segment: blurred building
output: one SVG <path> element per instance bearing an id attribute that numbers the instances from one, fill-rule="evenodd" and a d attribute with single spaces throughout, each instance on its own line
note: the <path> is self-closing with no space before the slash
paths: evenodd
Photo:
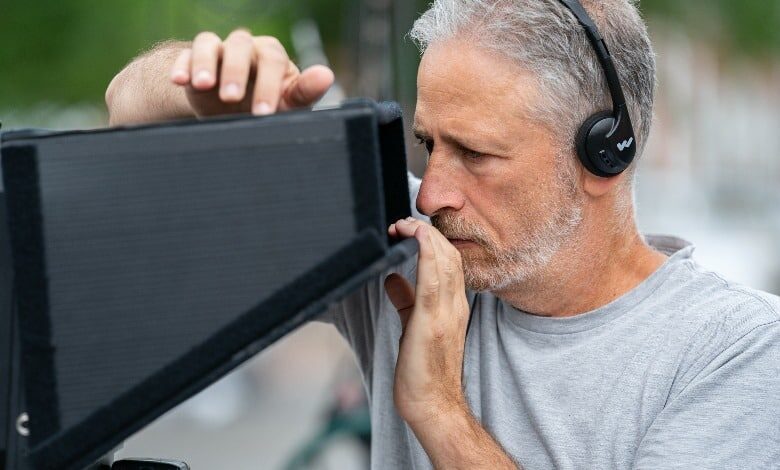
<path id="1" fill-rule="evenodd" d="M 639 172 L 637 190 L 638 220 L 645 230 L 683 235 L 699 246 L 694 257 L 701 263 L 737 281 L 780 294 L 780 194 L 777 190 L 780 180 L 780 133 L 780 90 L 776 85 L 780 77 L 780 62 L 725 58 L 708 44 L 692 40 L 682 29 L 670 30 L 662 25 L 655 25 L 653 37 L 657 53 L 659 82 L 654 125 Z"/>

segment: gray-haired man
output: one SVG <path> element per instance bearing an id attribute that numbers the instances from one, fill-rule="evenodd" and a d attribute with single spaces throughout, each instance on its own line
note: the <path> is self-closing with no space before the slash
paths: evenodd
<path id="1" fill-rule="evenodd" d="M 415 24 L 410 36 L 425 50 L 419 70 L 415 132 L 430 154 L 423 181 L 412 179 L 417 209 L 427 217 L 398 221 L 388 229 L 392 236 L 418 238 L 420 256 L 332 308 L 323 319 L 336 325 L 355 350 L 371 398 L 373 468 L 668 468 L 778 468 L 780 456 L 780 298 L 729 282 L 701 268 L 691 259 L 692 245 L 672 237 L 643 237 L 636 228 L 632 194 L 634 166 L 617 176 L 602 177 L 585 170 L 576 157 L 575 134 L 589 115 L 612 108 L 604 72 L 581 25 L 559 0 L 437 0 Z M 224 41 L 206 32 L 189 44 L 167 44 L 136 60 L 115 78 L 106 94 L 113 124 L 245 110 L 260 114 L 312 103 L 332 84 L 333 74 L 320 66 L 299 73 L 277 41 L 237 30 Z M 629 0 L 584 1 L 612 54 L 636 132 L 637 157 L 641 154 L 650 129 L 654 87 L 654 57 L 643 21 Z"/>

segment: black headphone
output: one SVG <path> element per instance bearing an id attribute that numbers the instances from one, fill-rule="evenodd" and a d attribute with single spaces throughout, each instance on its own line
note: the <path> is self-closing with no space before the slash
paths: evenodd
<path id="1" fill-rule="evenodd" d="M 610 54 L 595 24 L 578 0 L 559 0 L 576 18 L 583 27 L 604 71 L 613 103 L 613 110 L 600 112 L 589 117 L 580 128 L 577 134 L 576 143 L 578 157 L 587 170 L 598 176 L 607 177 L 618 175 L 628 167 L 635 156 L 637 143 L 618 76 Z"/>

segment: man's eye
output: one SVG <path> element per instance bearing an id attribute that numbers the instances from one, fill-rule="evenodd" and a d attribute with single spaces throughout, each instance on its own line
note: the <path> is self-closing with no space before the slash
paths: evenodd
<path id="1" fill-rule="evenodd" d="M 471 150 L 470 148 L 462 147 L 461 150 L 461 154 L 468 160 L 473 161 L 478 161 L 486 155 L 475 150 Z"/>
<path id="2" fill-rule="evenodd" d="M 472 150 L 465 148 L 463 150 L 463 155 L 469 160 L 475 161 L 480 159 L 483 155 L 482 153 Z"/>
<path id="3" fill-rule="evenodd" d="M 430 154 L 431 154 L 433 150 L 433 141 L 431 140 L 426 139 L 422 137 L 417 137 L 418 143 L 418 145 L 424 145 L 429 155 Z"/>

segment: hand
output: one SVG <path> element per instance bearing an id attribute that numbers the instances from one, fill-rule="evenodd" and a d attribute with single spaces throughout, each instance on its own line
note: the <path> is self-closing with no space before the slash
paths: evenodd
<path id="1" fill-rule="evenodd" d="M 426 223 L 412 218 L 400 220 L 389 227 L 388 231 L 391 236 L 407 238 L 414 236 L 419 242 L 419 249 L 416 285 L 414 289 L 409 282 L 398 274 L 391 274 L 385 281 L 385 288 L 392 303 L 398 311 L 402 326 L 398 360 L 395 371 L 394 394 L 395 405 L 401 417 L 413 426 L 450 411 L 463 412 L 468 411 L 462 391 L 462 372 L 466 330 L 470 313 L 465 293 L 464 277 L 460 253 L 438 230 Z"/>
<path id="2" fill-rule="evenodd" d="M 315 65 L 301 72 L 289 58 L 284 48 L 277 39 L 269 36 L 252 36 L 247 30 L 234 30 L 223 42 L 215 33 L 205 32 L 196 35 L 191 47 L 181 51 L 171 70 L 171 82 L 186 88 L 188 100 L 197 116 L 251 112 L 259 115 L 268 114 L 293 108 L 310 106 L 322 97 L 334 81 L 334 74 L 328 67 Z"/>

